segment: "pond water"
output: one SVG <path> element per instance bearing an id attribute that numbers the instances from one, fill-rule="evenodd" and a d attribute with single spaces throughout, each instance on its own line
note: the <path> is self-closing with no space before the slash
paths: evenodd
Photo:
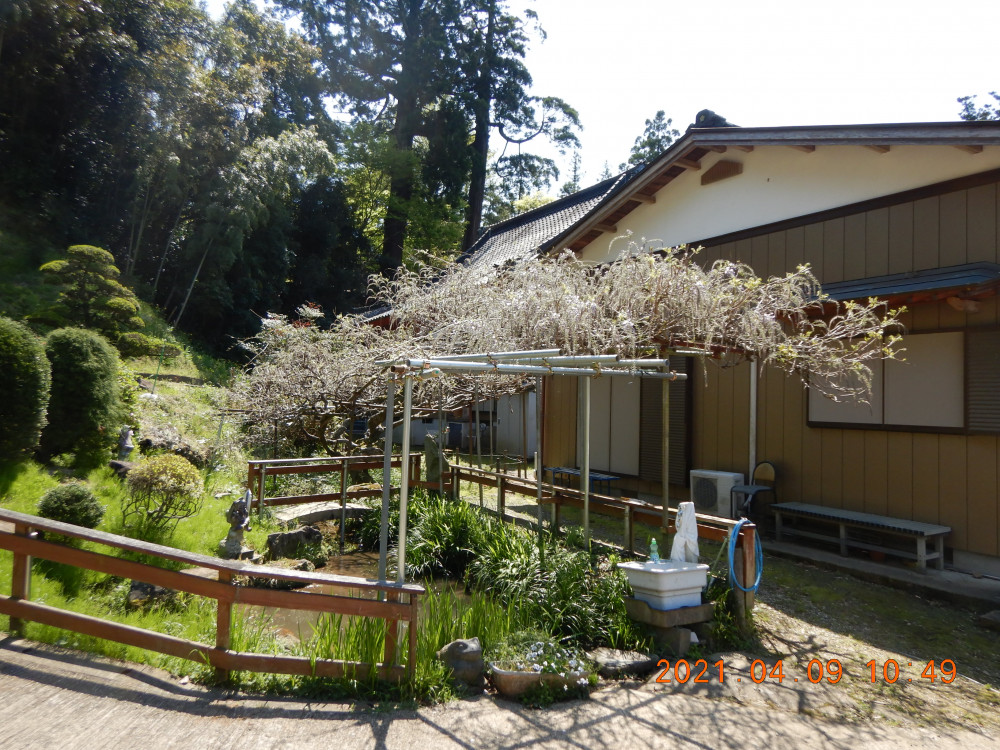
<path id="1" fill-rule="evenodd" d="M 279 638 L 290 642 L 307 640 L 312 637 L 313 628 L 322 614 L 312 611 L 254 606 L 236 607 L 240 613 L 254 619 L 267 620 L 271 629 L 277 631 Z M 322 568 L 317 568 L 317 572 L 372 579 L 377 579 L 378 573 L 379 553 L 370 551 L 356 551 L 331 556 Z M 363 598 L 376 598 L 375 592 L 346 589 L 323 584 L 312 584 L 298 590 L 313 593 L 347 595 Z M 467 598 L 462 583 L 453 580 L 445 579 L 429 582 L 428 593 L 449 590 L 461 599 Z"/>

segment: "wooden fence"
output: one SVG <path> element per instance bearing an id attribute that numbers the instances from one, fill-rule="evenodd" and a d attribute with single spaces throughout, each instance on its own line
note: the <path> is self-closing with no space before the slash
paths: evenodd
<path id="1" fill-rule="evenodd" d="M 415 672 L 418 602 L 425 590 L 421 585 L 380 582 L 362 578 L 286 570 L 211 557 L 11 511 L 0 509 L 0 520 L 13 525 L 15 531 L 0 530 L 0 548 L 13 552 L 12 595 L 0 597 L 0 614 L 10 615 L 11 631 L 22 635 L 24 621 L 32 621 L 213 666 L 219 679 L 225 679 L 233 670 L 327 677 L 369 678 L 373 669 L 381 679 L 399 681 Z M 214 599 L 218 603 L 215 647 L 192 641 L 30 601 L 31 559 L 35 557 Z M 237 652 L 230 650 L 232 607 L 239 604 L 386 619 L 388 626 L 383 662 L 375 664 L 336 660 Z M 36 532 L 100 544 L 118 551 L 136 552 L 156 558 L 217 571 L 215 580 L 45 540 Z M 240 576 L 322 585 L 346 592 L 339 594 L 273 590 L 239 585 L 234 579 Z M 408 646 L 406 668 L 396 664 L 400 621 L 408 622 Z M 351 594 L 368 594 L 376 599 Z"/>

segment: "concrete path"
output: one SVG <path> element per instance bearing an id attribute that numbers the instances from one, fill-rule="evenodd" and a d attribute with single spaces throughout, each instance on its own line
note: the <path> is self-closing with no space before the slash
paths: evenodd
<path id="1" fill-rule="evenodd" d="M 656 747 L 712 749 L 722 747 L 783 749 L 816 748 L 921 748 L 973 750 L 998 747 L 1000 738 L 951 727 L 942 730 L 837 724 L 803 714 L 693 696 L 649 691 L 639 683 L 600 690 L 588 701 L 575 701 L 543 710 L 528 710 L 517 704 L 484 696 L 417 710 L 387 710 L 359 704 L 314 702 L 300 699 L 249 697 L 180 682 L 160 671 L 8 638 L 0 640 L 0 745 L 4 750 L 41 749 L 182 748 L 252 750 L 259 748 L 418 748 L 432 750 L 448 748 L 625 748 L 632 750 Z"/>

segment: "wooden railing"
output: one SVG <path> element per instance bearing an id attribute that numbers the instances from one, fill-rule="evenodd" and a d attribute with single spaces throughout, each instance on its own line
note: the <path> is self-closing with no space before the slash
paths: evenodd
<path id="1" fill-rule="evenodd" d="M 379 470 L 384 469 L 384 459 L 377 456 L 332 456 L 316 458 L 248 460 L 247 487 L 253 496 L 255 507 L 260 511 L 265 507 L 270 507 L 339 500 L 343 502 L 347 500 L 382 496 L 382 489 L 365 489 L 348 492 L 348 475 L 350 471 Z M 335 493 L 266 497 L 266 478 L 280 475 L 313 474 L 317 473 L 340 474 L 340 491 Z M 410 475 L 419 479 L 421 454 L 411 454 L 410 459 Z M 391 458 L 391 468 L 401 468 L 403 457 L 396 455 Z M 391 492 L 398 492 L 399 487 L 392 487 Z"/>
<path id="2" fill-rule="evenodd" d="M 416 656 L 418 602 L 425 589 L 417 584 L 400 584 L 321 573 L 292 571 L 211 557 L 16 512 L 0 509 L 0 520 L 14 525 L 14 532 L 0 530 L 0 548 L 13 552 L 12 588 L 10 597 L 0 595 L 0 614 L 10 615 L 11 632 L 23 634 L 23 621 L 32 621 L 213 666 L 219 679 L 225 679 L 232 670 L 367 679 L 374 670 L 381 679 L 399 681 L 414 674 Z M 217 600 L 216 644 L 212 646 L 30 601 L 31 561 L 34 557 L 138 581 Z M 337 660 L 236 652 L 230 650 L 232 607 L 237 604 L 386 619 L 388 626 L 383 662 L 375 664 Z M 217 571 L 217 581 L 42 539 L 38 531 L 102 545 L 116 550 L 141 553 L 152 557 Z M 345 591 L 344 595 L 254 588 L 233 582 L 239 576 L 318 584 Z M 396 664 L 400 621 L 408 621 L 408 648 L 405 668 Z M 362 598 L 350 592 L 368 593 L 381 599 Z"/>
<path id="3" fill-rule="evenodd" d="M 624 519 L 624 545 L 630 553 L 634 552 L 635 523 L 640 522 L 657 528 L 662 526 L 662 509 L 660 505 L 634 499 L 589 493 L 588 504 L 590 512 Z M 497 488 L 498 512 L 502 518 L 505 513 L 505 497 L 508 492 L 531 497 L 537 502 L 537 483 L 529 479 L 465 466 L 453 466 L 456 482 L 464 481 Z M 741 582 L 752 582 L 756 577 L 755 549 L 757 530 L 753 523 L 744 523 L 739 532 L 735 564 Z M 560 510 L 564 506 L 583 508 L 583 493 L 579 490 L 543 482 L 541 503 L 553 506 L 551 529 L 558 531 L 560 524 Z M 696 513 L 698 537 L 725 544 L 738 520 Z M 738 602 L 741 616 L 745 616 L 753 609 L 754 593 L 737 591 L 735 595 Z M 670 521 L 665 531 L 675 531 L 676 509 L 669 509 Z"/>

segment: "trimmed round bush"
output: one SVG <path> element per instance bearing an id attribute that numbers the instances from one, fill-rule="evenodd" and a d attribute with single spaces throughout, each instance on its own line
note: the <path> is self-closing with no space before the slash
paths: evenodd
<path id="1" fill-rule="evenodd" d="M 79 482 L 69 482 L 53 488 L 46 492 L 38 504 L 38 514 L 44 518 L 93 529 L 99 525 L 104 516 L 105 508 L 100 504 L 92 491 L 86 484 Z"/>
<path id="2" fill-rule="evenodd" d="M 165 530 L 176 524 L 179 520 L 194 515 L 200 510 L 203 497 L 203 483 L 201 474 L 195 466 L 182 457 L 174 454 L 163 454 L 144 461 L 130 471 L 127 478 L 128 498 L 122 502 L 123 519 L 126 525 L 153 530 Z"/>
<path id="3" fill-rule="evenodd" d="M 0 461 L 20 458 L 33 451 L 38 444 L 42 430 L 46 423 L 46 412 L 50 395 L 51 369 L 41 342 L 26 326 L 8 318 L 0 318 L 0 427 Z"/>
<path id="4" fill-rule="evenodd" d="M 100 334 L 84 329 L 64 328 L 53 331 L 46 339 L 45 352 L 53 370 L 47 424 L 41 435 L 40 453 L 44 459 L 64 453 L 75 453 L 77 465 L 84 467 L 100 465 L 110 458 L 110 452 L 116 443 L 120 426 L 126 416 L 121 399 L 118 380 L 119 360 L 115 349 Z"/>
<path id="5" fill-rule="evenodd" d="M 128 332 L 120 335 L 117 340 L 117 347 L 122 356 L 131 358 L 146 357 L 159 357 L 162 353 L 165 359 L 175 358 L 180 355 L 182 350 L 177 345 L 159 338 L 153 337 L 137 332 Z"/>

